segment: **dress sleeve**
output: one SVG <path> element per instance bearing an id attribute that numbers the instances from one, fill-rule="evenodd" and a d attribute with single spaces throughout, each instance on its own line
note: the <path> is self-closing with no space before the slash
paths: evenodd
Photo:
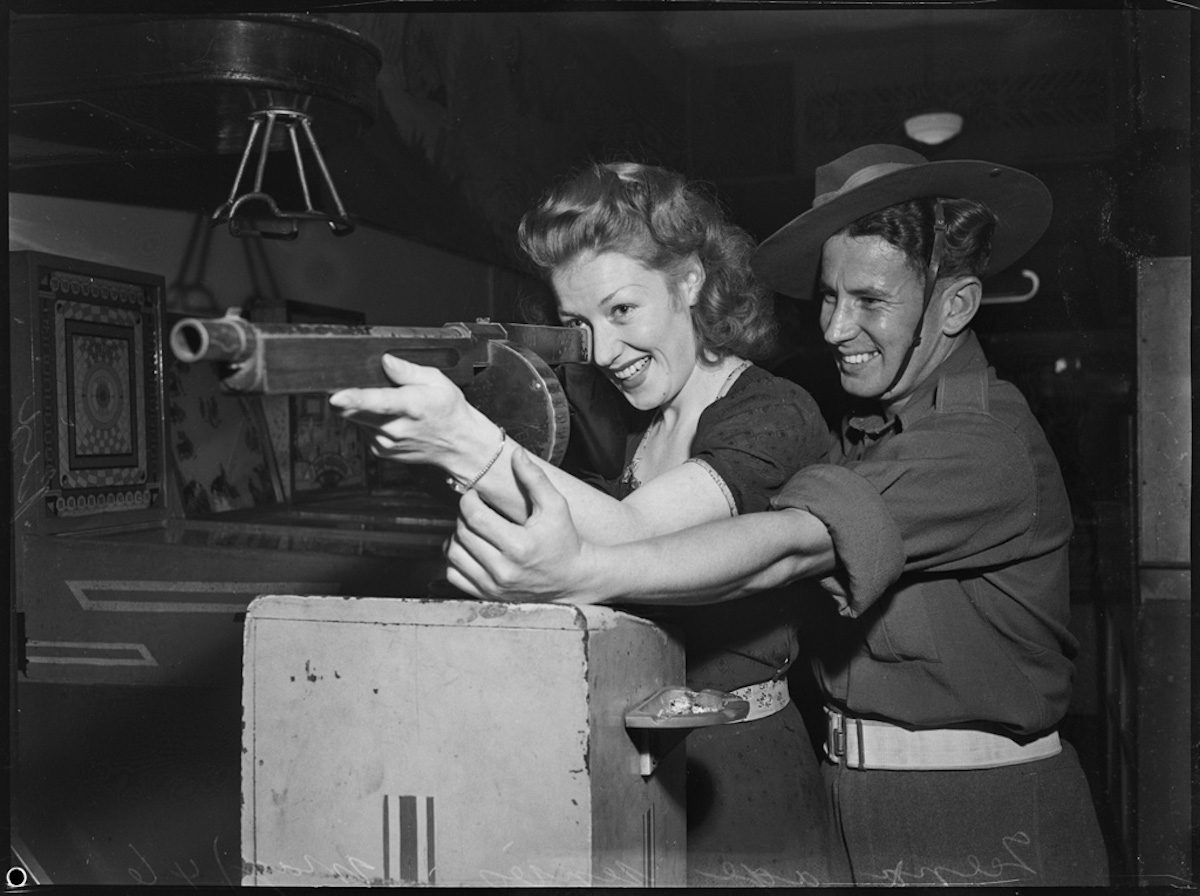
<path id="1" fill-rule="evenodd" d="M 830 444 L 830 435 L 815 400 L 799 385 L 777 377 L 760 368 L 751 367 L 737 379 L 728 393 L 705 410 L 700 419 L 689 460 L 701 462 L 722 481 L 739 513 L 759 512 L 768 509 L 770 499 L 799 469 L 825 458 Z"/>

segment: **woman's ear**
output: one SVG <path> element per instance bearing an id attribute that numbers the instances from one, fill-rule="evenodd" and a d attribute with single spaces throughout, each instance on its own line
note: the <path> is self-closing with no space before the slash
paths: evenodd
<path id="1" fill-rule="evenodd" d="M 701 288 L 706 280 L 706 272 L 703 265 L 694 253 L 689 259 L 682 278 L 682 284 L 687 307 L 692 307 L 697 303 Z"/>
<path id="2" fill-rule="evenodd" d="M 982 283 L 977 277 L 970 276 L 954 279 L 943 292 L 943 306 L 942 331 L 946 336 L 954 337 L 960 334 L 970 323 L 980 306 L 982 294 Z"/>

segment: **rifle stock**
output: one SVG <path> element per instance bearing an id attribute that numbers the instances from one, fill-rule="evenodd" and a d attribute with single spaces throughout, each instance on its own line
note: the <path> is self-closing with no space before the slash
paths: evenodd
<path id="1" fill-rule="evenodd" d="M 217 362 L 223 389 L 249 394 L 331 393 L 343 388 L 393 386 L 381 367 L 385 353 L 438 369 L 462 388 L 467 399 L 529 450 L 557 463 L 565 450 L 568 422 L 566 398 L 549 365 L 588 362 L 591 351 L 586 329 L 495 322 L 485 321 L 449 323 L 441 327 L 405 327 L 319 324 L 252 323 L 233 312 L 219 318 L 184 318 L 175 324 L 168 339 L 172 350 L 180 362 Z"/>

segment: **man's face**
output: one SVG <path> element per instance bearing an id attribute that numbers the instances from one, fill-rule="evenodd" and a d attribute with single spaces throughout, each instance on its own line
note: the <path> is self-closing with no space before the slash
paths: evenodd
<path id="1" fill-rule="evenodd" d="M 833 349 L 843 389 L 849 394 L 860 398 L 880 400 L 897 410 L 933 367 L 934 348 L 941 335 L 927 329 L 900 382 L 889 389 L 904 359 L 922 311 L 923 279 L 913 270 L 903 252 L 879 236 L 850 237 L 841 232 L 825 242 L 822 257 L 820 323 L 826 343 Z"/>

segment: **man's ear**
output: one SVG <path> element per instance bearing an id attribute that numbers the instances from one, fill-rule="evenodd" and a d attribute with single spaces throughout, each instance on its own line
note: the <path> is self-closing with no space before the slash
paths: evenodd
<path id="1" fill-rule="evenodd" d="M 976 276 L 955 278 L 943 291 L 943 304 L 942 331 L 946 336 L 955 337 L 967 327 L 980 307 L 982 295 L 982 283 Z"/>

